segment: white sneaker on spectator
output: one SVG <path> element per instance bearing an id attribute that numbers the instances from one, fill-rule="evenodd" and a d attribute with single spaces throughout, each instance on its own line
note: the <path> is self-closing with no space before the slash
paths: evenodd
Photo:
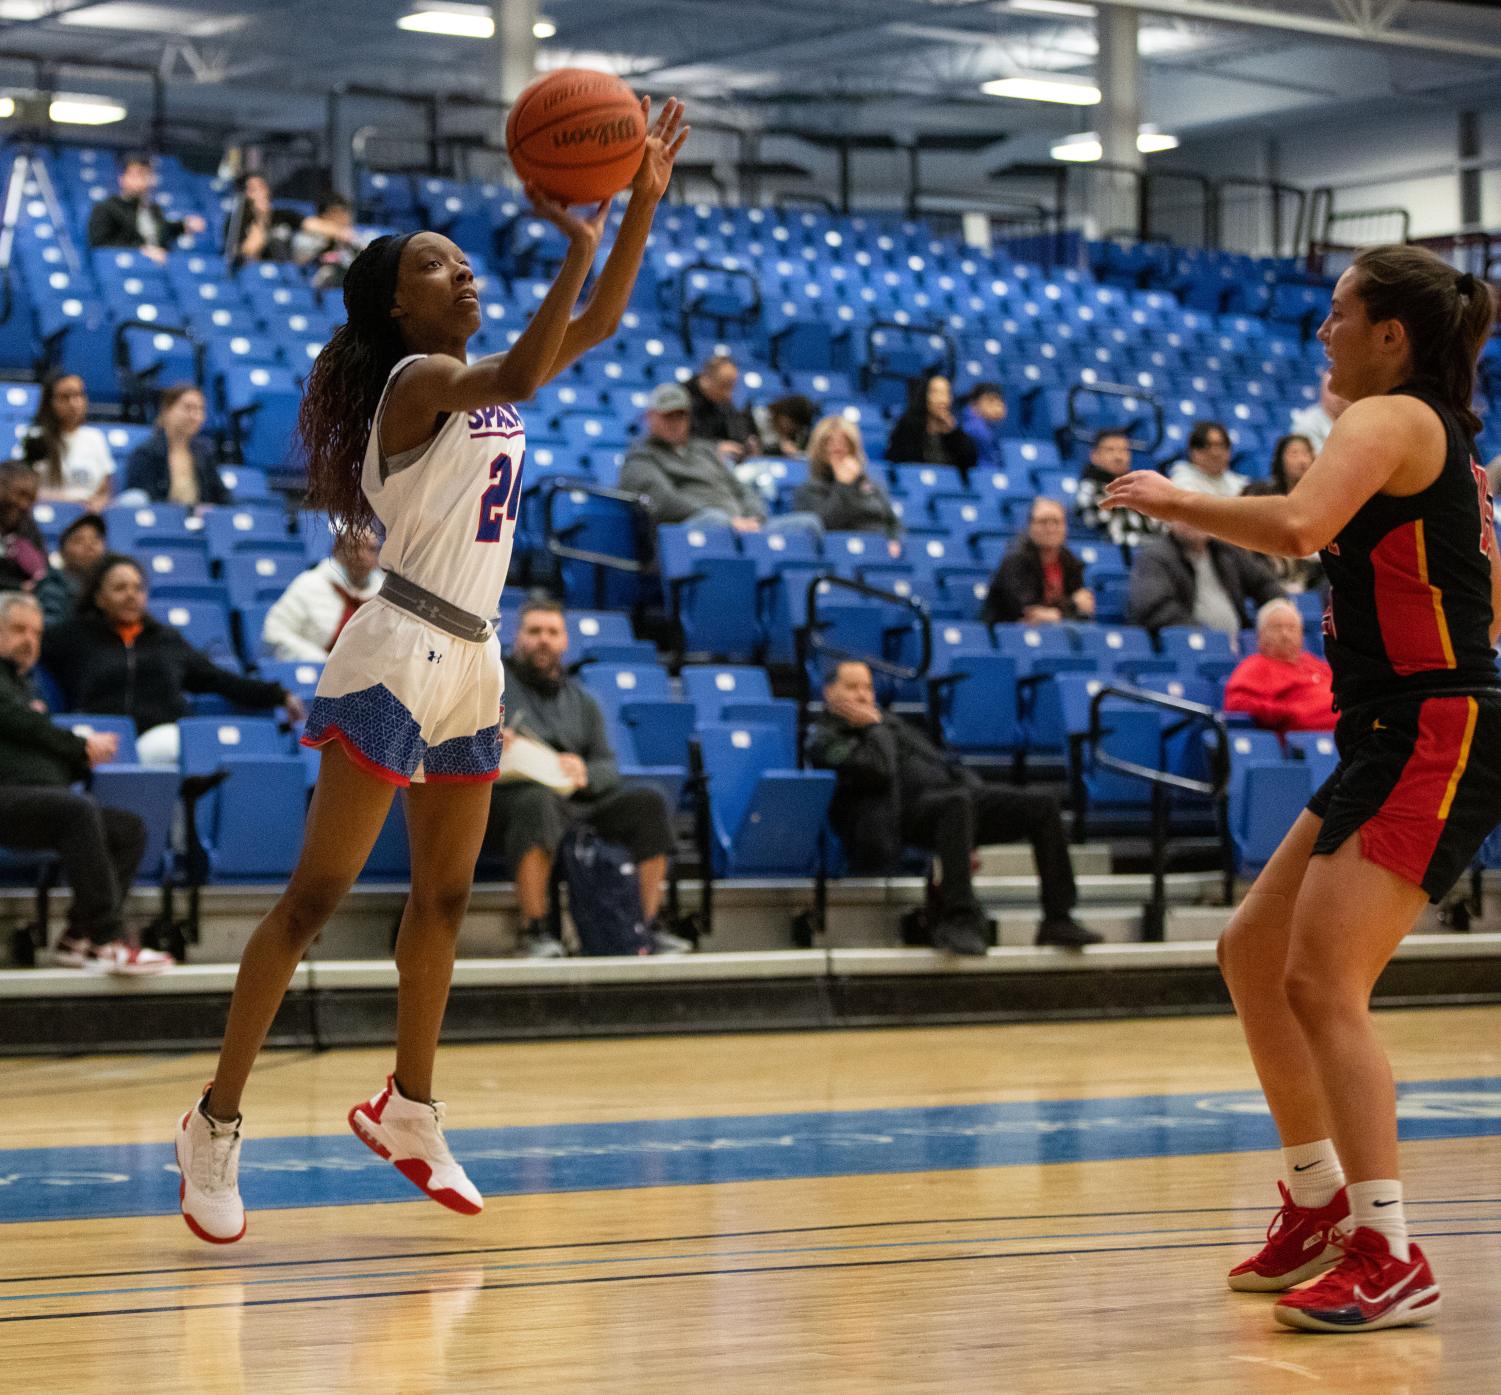
<path id="1" fill-rule="evenodd" d="M 66 933 L 57 940 L 52 950 L 52 961 L 56 966 L 82 969 L 90 966 L 95 954 L 95 945 L 86 937 L 74 936 Z"/>
<path id="2" fill-rule="evenodd" d="M 148 976 L 161 973 L 173 967 L 176 962 L 171 955 L 145 948 L 133 943 L 116 940 L 96 947 L 93 957 L 87 962 L 86 967 L 94 971 L 122 977 Z"/>
<path id="3" fill-rule="evenodd" d="M 217 1245 L 238 1241 L 246 1231 L 246 1216 L 238 1189 L 238 1164 L 241 1144 L 240 1117 L 229 1123 L 212 1120 L 202 1109 L 202 1099 L 181 1118 L 174 1141 L 180 1175 L 180 1207 L 188 1228 L 199 1238 Z"/>
<path id="4" fill-rule="evenodd" d="M 392 1074 L 383 1090 L 352 1108 L 347 1117 L 352 1131 L 375 1152 L 390 1161 L 408 1180 L 440 1204 L 461 1214 L 474 1215 L 483 1211 L 483 1199 L 448 1149 L 441 1126 L 446 1106 L 441 1102 L 421 1103 L 407 1099 L 398 1091 Z"/>

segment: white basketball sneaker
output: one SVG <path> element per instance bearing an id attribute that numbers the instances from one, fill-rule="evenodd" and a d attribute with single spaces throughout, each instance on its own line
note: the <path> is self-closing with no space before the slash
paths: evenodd
<path id="1" fill-rule="evenodd" d="M 246 1231 L 246 1218 L 238 1187 L 238 1166 L 241 1143 L 239 1116 L 230 1124 L 212 1120 L 204 1113 L 201 1100 L 181 1118 L 175 1140 L 176 1156 L 180 1175 L 180 1206 L 187 1225 L 196 1236 L 210 1243 L 227 1244 L 240 1240 Z"/>
<path id="2" fill-rule="evenodd" d="M 441 1126 L 446 1106 L 441 1102 L 421 1103 L 404 1098 L 397 1089 L 393 1075 L 388 1077 L 385 1088 L 368 1100 L 356 1105 L 348 1115 L 351 1130 L 375 1152 L 390 1161 L 406 1178 L 439 1204 L 467 1216 L 483 1211 L 483 1199 L 448 1149 Z"/>

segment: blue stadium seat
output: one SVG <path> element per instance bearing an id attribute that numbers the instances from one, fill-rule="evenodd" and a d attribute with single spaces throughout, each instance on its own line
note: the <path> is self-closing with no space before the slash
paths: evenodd
<path id="1" fill-rule="evenodd" d="M 673 697 L 667 671 L 656 665 L 630 665 L 601 663 L 585 666 L 579 673 L 580 681 L 600 703 L 608 717 L 616 713 L 624 702 L 652 700 L 667 700 Z"/>
<path id="2" fill-rule="evenodd" d="M 120 760 L 94 768 L 90 787 L 92 795 L 104 807 L 126 810 L 140 817 L 146 829 L 146 843 L 137 871 L 138 882 L 159 883 L 165 873 L 174 823 L 178 812 L 179 776 L 175 770 L 133 764 L 134 743 L 132 738 L 130 759 L 124 757 L 125 744 L 122 738 Z"/>
<path id="3" fill-rule="evenodd" d="M 267 552 L 259 554 L 244 551 L 231 554 L 224 559 L 224 577 L 231 607 L 238 610 L 261 603 L 276 601 L 305 566 L 304 559 L 299 550 L 291 552 Z"/>
<path id="4" fill-rule="evenodd" d="M 263 660 L 257 665 L 258 676 L 265 680 L 279 683 L 286 689 L 295 693 L 306 702 L 310 701 L 314 694 L 323 669 L 323 663 L 307 660 Z"/>
<path id="5" fill-rule="evenodd" d="M 306 809 L 306 785 L 303 761 L 294 754 L 264 756 L 222 754 L 216 764 L 228 772 L 228 779 L 209 796 L 211 808 L 199 811 L 198 830 L 207 855 L 211 881 L 266 881 L 284 883 L 295 865 L 302 846 Z"/>
<path id="6" fill-rule="evenodd" d="M 292 435 L 300 405 L 301 395 L 298 383 L 290 369 L 272 366 L 234 365 L 223 372 L 220 379 L 222 407 L 231 419 L 244 463 L 253 467 L 268 470 L 285 469 L 291 462 Z"/>
<path id="7" fill-rule="evenodd" d="M 226 563 L 232 555 L 245 551 L 264 556 L 277 551 L 298 559 L 306 555 L 303 542 L 289 535 L 285 516 L 279 508 L 232 505 L 213 509 L 205 517 L 205 534 L 210 555 L 217 561 Z"/>
<path id="8" fill-rule="evenodd" d="M 756 562 L 740 555 L 735 533 L 729 529 L 709 529 L 682 525 L 658 528 L 657 545 L 662 578 L 674 618 L 682 629 L 684 652 L 740 659 L 753 657 L 760 645 L 761 636 L 756 609 Z"/>
<path id="9" fill-rule="evenodd" d="M 1013 754 L 1027 745 L 1018 707 L 1018 664 L 1016 659 L 996 652 L 959 649 L 948 654 L 946 671 L 937 682 L 934 712 L 945 747 L 965 755 L 994 756 Z"/>
<path id="10" fill-rule="evenodd" d="M 288 738 L 270 717 L 217 716 L 185 717 L 178 723 L 180 734 L 180 771 L 184 776 L 210 773 L 220 768 L 224 760 L 234 756 L 249 757 L 282 756 L 290 754 L 291 749 Z"/>
<path id="11" fill-rule="evenodd" d="M 810 876 L 817 870 L 827 811 L 834 792 L 835 776 L 829 771 L 798 771 L 784 735 L 775 726 L 710 724 L 700 730 L 704 767 L 709 774 L 709 795 L 715 875 L 735 877 Z"/>
<path id="12" fill-rule="evenodd" d="M 1231 785 L 1229 819 L 1238 870 L 1244 875 L 1253 875 L 1265 866 L 1309 800 L 1315 788 L 1310 767 L 1304 762 L 1250 760 L 1242 765 Z"/>
<path id="13" fill-rule="evenodd" d="M 207 583 L 211 580 L 207 556 L 201 549 L 189 546 L 175 547 L 141 547 L 137 545 L 136 559 L 145 570 L 148 589 L 164 582 Z"/>
<path id="14" fill-rule="evenodd" d="M 1333 773 L 1339 762 L 1339 755 L 1332 730 L 1312 732 L 1288 732 L 1285 738 L 1287 750 L 1290 757 L 1301 759 L 1309 766 L 1315 788 L 1321 785 Z"/>
<path id="15" fill-rule="evenodd" d="M 119 741 L 114 764 L 133 765 L 137 763 L 135 722 L 125 715 L 115 716 L 86 713 L 54 712 L 49 715 L 54 725 L 65 728 L 80 736 L 95 734 L 114 734 Z"/>
<path id="16" fill-rule="evenodd" d="M 232 639 L 227 608 L 220 602 L 172 599 L 154 608 L 159 619 L 179 630 L 187 642 L 207 655 L 215 664 L 238 671 L 241 659 Z"/>

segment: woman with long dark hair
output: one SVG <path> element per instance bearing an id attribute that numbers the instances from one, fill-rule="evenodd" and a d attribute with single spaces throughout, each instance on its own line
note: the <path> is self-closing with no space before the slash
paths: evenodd
<path id="1" fill-rule="evenodd" d="M 565 234 L 569 248 L 551 289 L 509 352 L 469 364 L 466 344 L 482 323 L 474 276 L 461 249 L 431 231 L 377 239 L 356 258 L 343 285 L 348 321 L 337 329 L 310 373 L 299 427 L 308 462 L 308 500 L 344 531 L 383 527 L 385 586 L 344 626 L 322 675 L 302 740 L 323 751 L 300 858 L 286 890 L 252 935 L 243 956 L 215 1078 L 201 1100 L 181 1118 L 176 1135 L 183 1217 L 201 1239 L 228 1244 L 244 1235 L 245 1219 L 237 1184 L 241 1092 L 297 964 L 359 873 L 384 822 L 396 787 L 405 787 L 413 878 L 394 953 L 399 976 L 395 1068 L 383 1087 L 348 1113 L 352 1131 L 430 1197 L 463 1215 L 480 1212 L 483 1200 L 447 1148 L 441 1128 L 444 1107 L 431 1098 L 434 1060 L 451 978 L 456 937 L 466 908 L 501 752 L 502 686 L 498 640 L 490 623 L 506 578 L 524 467 L 525 431 L 514 407 L 614 332 L 634 284 L 653 217 L 684 139 L 681 104 L 671 99 L 651 129 L 617 240 L 582 311 L 572 312 L 598 250 L 609 203 L 580 219 L 536 190 L 527 190 L 537 213 Z"/>
<path id="2" fill-rule="evenodd" d="M 1301 557 L 1319 549 L 1332 591 L 1324 622 L 1326 656 L 1332 668 L 1340 764 L 1293 826 L 1237 911 L 1219 944 L 1219 958 L 1282 1142 L 1286 1184 L 1265 1248 L 1229 1273 L 1234 1289 L 1281 1292 L 1331 1268 L 1317 1283 L 1281 1297 L 1273 1314 L 1285 1326 L 1345 1333 L 1424 1322 L 1439 1312 L 1439 1288 L 1421 1251 L 1408 1240 L 1399 1175 L 1394 1079 L 1368 1012 L 1374 983 L 1428 900 L 1438 901 L 1465 869 L 1501 815 L 1501 697 L 1494 645 L 1501 628 L 1501 565 L 1490 501 L 1473 446 L 1480 424 L 1471 407 L 1476 365 L 1495 316 L 1491 289 L 1419 247 L 1366 249 L 1340 278 L 1319 336 L 1331 363 L 1330 389 L 1350 401 L 1306 475 L 1285 497 L 1220 498 L 1179 490 L 1154 473 L 1132 472 L 1109 487 L 1108 504 L 1191 525 L 1233 544 L 1274 555 Z"/>
<path id="3" fill-rule="evenodd" d="M 939 373 L 930 373 L 908 381 L 908 398 L 905 410 L 894 424 L 888 439 L 886 457 L 889 462 L 950 465 L 959 469 L 966 480 L 979 459 L 976 444 L 955 419 L 952 383 Z"/>
<path id="4" fill-rule="evenodd" d="M 24 454 L 39 472 L 42 498 L 80 501 L 93 510 L 102 508 L 109 500 L 117 464 L 101 429 L 87 424 L 89 401 L 84 380 L 77 374 L 60 370 L 45 377 L 30 433 L 24 444 Z"/>
<path id="5" fill-rule="evenodd" d="M 176 628 L 153 617 L 148 608 L 149 593 L 146 573 L 139 561 L 119 553 L 104 553 L 81 584 L 72 618 L 46 632 L 43 651 L 46 668 L 61 686 L 70 712 L 128 715 L 136 725 L 138 758 L 143 764 L 177 767 L 180 754 L 179 720 L 189 713 L 185 693 L 213 693 L 251 710 L 268 711 L 284 706 L 294 723 L 304 715 L 300 699 L 278 683 L 253 679 L 217 665 L 209 655 L 194 647 Z"/>
<path id="6" fill-rule="evenodd" d="M 1243 492 L 1245 497 L 1286 496 L 1301 480 L 1315 460 L 1315 451 L 1309 438 L 1299 433 L 1290 433 L 1279 438 L 1273 446 L 1271 469 L 1267 477 L 1253 481 Z M 1273 568 L 1283 587 L 1292 593 L 1317 590 L 1323 584 L 1323 572 L 1316 555 L 1305 558 L 1271 558 Z"/>

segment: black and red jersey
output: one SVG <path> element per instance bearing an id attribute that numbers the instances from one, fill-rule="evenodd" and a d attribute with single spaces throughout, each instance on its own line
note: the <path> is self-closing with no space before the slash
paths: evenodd
<path id="1" fill-rule="evenodd" d="M 1436 412 L 1444 425 L 1447 445 L 1443 470 L 1427 489 L 1405 498 L 1376 493 L 1320 554 L 1332 589 L 1323 622 L 1325 654 L 1331 666 L 1336 707 L 1346 709 L 1370 701 L 1431 692 L 1477 692 L 1501 688 L 1490 632 L 1492 617 L 1490 548 L 1493 544 L 1489 491 L 1471 440 L 1456 416 L 1441 400 L 1420 386 L 1404 385 L 1393 392 L 1418 398 Z"/>

